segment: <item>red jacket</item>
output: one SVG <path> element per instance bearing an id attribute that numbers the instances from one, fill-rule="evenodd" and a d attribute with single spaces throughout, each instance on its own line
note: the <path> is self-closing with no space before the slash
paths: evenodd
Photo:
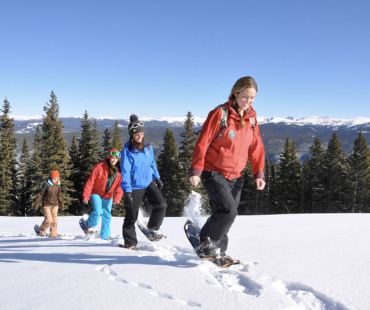
<path id="1" fill-rule="evenodd" d="M 194 148 L 192 165 L 189 171 L 190 175 L 196 175 L 200 176 L 202 171 L 216 171 L 220 173 L 230 180 L 241 177 L 242 171 L 245 167 L 249 159 L 251 163 L 253 172 L 254 178 L 264 178 L 265 151 L 256 120 L 256 113 L 252 107 L 247 110 L 243 117 L 245 124 L 245 128 L 239 128 L 240 121 L 240 117 L 232 107 L 232 100 L 223 105 L 228 108 L 228 118 L 227 120 L 228 126 L 220 138 L 215 138 L 220 131 L 220 121 L 222 113 L 221 109 L 217 108 L 211 111 L 203 125 L 201 133 Z M 255 118 L 255 126 L 253 130 L 249 118 Z"/>
<path id="2" fill-rule="evenodd" d="M 114 180 L 110 189 L 106 193 L 105 191 L 108 178 L 108 172 L 109 174 L 108 165 L 105 160 L 99 164 L 95 165 L 85 185 L 83 192 L 83 200 L 89 200 L 92 194 L 97 194 L 104 199 L 109 199 L 113 198 L 113 202 L 116 204 L 119 204 L 122 198 L 123 194 L 120 184 L 122 180 L 121 173 L 117 172 Z"/>

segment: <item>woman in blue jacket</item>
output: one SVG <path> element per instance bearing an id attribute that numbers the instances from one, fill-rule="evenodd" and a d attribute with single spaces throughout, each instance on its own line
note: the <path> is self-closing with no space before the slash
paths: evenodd
<path id="1" fill-rule="evenodd" d="M 164 237 L 160 231 L 160 227 L 166 212 L 167 204 L 161 193 L 163 185 L 158 172 L 155 160 L 152 146 L 145 140 L 144 133 L 144 123 L 139 121 L 137 116 L 134 114 L 130 116 L 130 122 L 128 126 L 128 130 L 130 137 L 129 141 L 125 143 L 122 153 L 121 162 L 121 169 L 122 179 L 121 186 L 124 192 L 124 202 L 126 213 L 122 229 L 124 243 L 124 247 L 128 249 L 136 250 L 137 240 L 135 229 L 135 223 L 138 218 L 139 208 L 145 196 L 153 208 L 147 226 L 153 240 L 158 240 Z"/>

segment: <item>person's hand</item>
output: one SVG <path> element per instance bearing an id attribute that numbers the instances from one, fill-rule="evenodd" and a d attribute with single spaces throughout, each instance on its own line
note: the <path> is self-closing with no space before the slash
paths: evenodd
<path id="1" fill-rule="evenodd" d="M 200 177 L 195 175 L 194 175 L 190 177 L 189 180 L 194 187 L 198 187 L 196 186 L 198 185 L 200 181 Z"/>
<path id="2" fill-rule="evenodd" d="M 83 200 L 82 202 L 86 205 L 88 205 L 88 200 Z"/>
<path id="3" fill-rule="evenodd" d="M 155 181 L 159 190 L 161 191 L 163 188 L 163 183 L 160 179 L 156 179 Z"/>
<path id="4" fill-rule="evenodd" d="M 124 203 L 125 207 L 130 207 L 132 206 L 132 202 L 133 198 L 132 197 L 132 193 L 130 192 L 126 192 L 124 195 Z"/>
<path id="5" fill-rule="evenodd" d="M 265 186 L 265 182 L 262 178 L 258 178 L 254 181 L 256 182 L 257 190 L 263 190 Z"/>

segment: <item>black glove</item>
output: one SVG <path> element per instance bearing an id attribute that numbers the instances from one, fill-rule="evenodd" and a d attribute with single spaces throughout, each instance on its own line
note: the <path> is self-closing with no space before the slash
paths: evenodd
<path id="1" fill-rule="evenodd" d="M 132 202 L 133 198 L 132 197 L 132 193 L 130 192 L 128 192 L 124 194 L 124 203 L 125 207 L 130 207 L 132 206 Z"/>
<path id="2" fill-rule="evenodd" d="M 157 186 L 161 192 L 162 188 L 163 190 L 163 182 L 159 179 L 154 180 L 156 181 Z"/>

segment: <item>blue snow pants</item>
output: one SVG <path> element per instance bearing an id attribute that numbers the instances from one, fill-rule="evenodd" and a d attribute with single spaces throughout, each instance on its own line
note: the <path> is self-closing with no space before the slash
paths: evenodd
<path id="1" fill-rule="evenodd" d="M 101 239 L 108 239 L 110 236 L 110 224 L 112 216 L 111 211 L 113 202 L 113 198 L 109 199 L 104 199 L 96 194 L 92 194 L 90 199 L 93 209 L 88 219 L 87 224 L 90 227 L 95 227 L 99 224 L 100 217 L 102 217 L 102 221 L 100 235 Z"/>

